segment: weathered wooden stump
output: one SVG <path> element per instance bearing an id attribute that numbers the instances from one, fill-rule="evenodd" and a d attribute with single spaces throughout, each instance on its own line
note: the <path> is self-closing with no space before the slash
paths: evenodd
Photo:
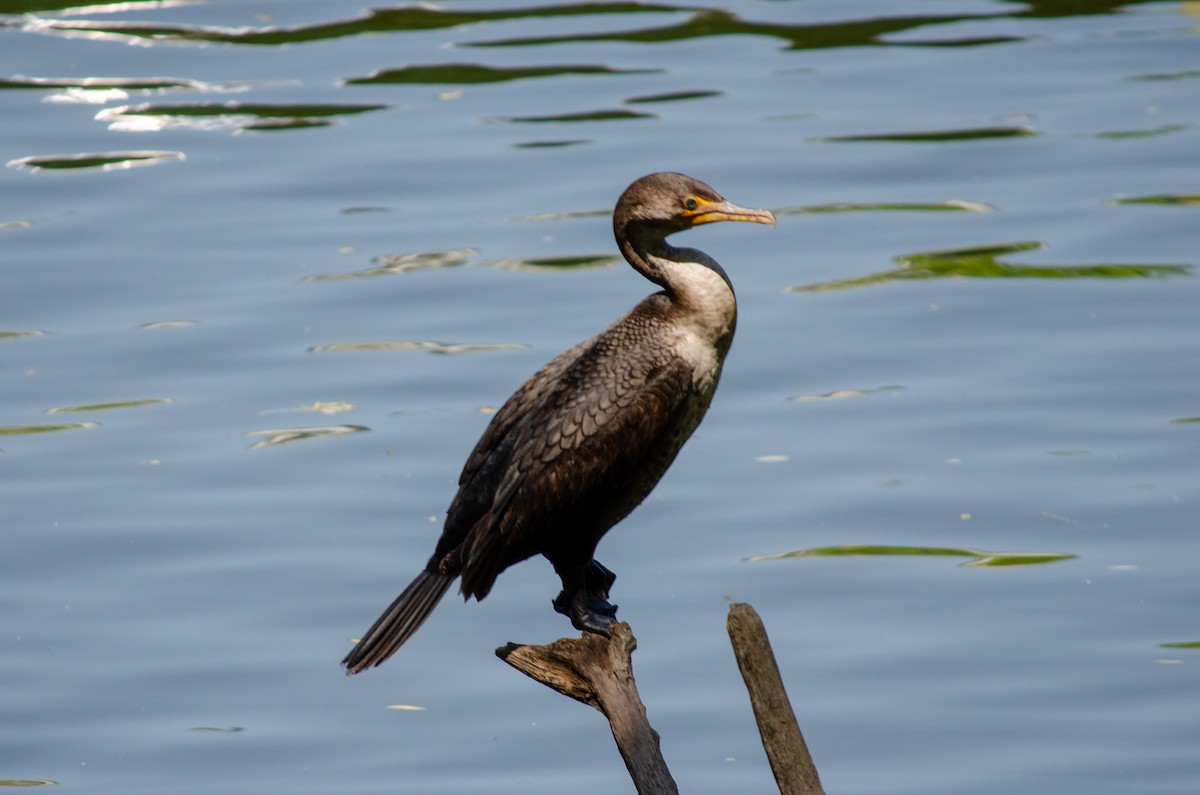
<path id="1" fill-rule="evenodd" d="M 542 647 L 510 643 L 496 650 L 497 656 L 521 672 L 556 691 L 599 710 L 608 719 L 613 736 L 639 795 L 678 795 L 678 789 L 661 753 L 659 736 L 649 722 L 632 673 L 632 653 L 638 644 L 628 624 L 622 622 L 613 629 L 611 638 L 587 634 L 579 638 L 564 638 Z M 825 795 L 817 771 L 796 721 L 761 619 L 749 604 L 736 603 L 731 606 L 727 626 L 737 661 L 747 687 L 763 745 L 782 795 Z"/>
<path id="2" fill-rule="evenodd" d="M 782 795 L 824 795 L 824 790 L 791 706 L 764 626 L 756 611 L 747 603 L 733 603 L 730 608 L 727 626 L 739 668 L 747 687 L 763 746 Z"/>
<path id="3" fill-rule="evenodd" d="M 658 735 L 649 722 L 634 680 L 631 655 L 637 643 L 628 624 L 622 623 L 614 627 L 611 638 L 588 634 L 580 638 L 564 638 L 542 647 L 510 643 L 496 650 L 497 656 L 521 672 L 563 694 L 597 709 L 609 720 L 613 736 L 639 795 L 677 795 L 678 790 L 661 753 Z"/>

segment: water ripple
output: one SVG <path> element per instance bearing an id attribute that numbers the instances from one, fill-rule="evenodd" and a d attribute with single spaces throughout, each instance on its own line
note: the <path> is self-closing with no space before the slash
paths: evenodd
<path id="1" fill-rule="evenodd" d="M 284 81 L 274 82 L 249 82 L 245 81 L 212 83 L 182 78 L 162 77 L 135 78 L 127 77 L 34 77 L 15 75 L 7 78 L 0 78 L 0 90 L 39 90 L 49 92 L 43 101 L 58 103 L 100 104 L 128 99 L 132 94 L 150 95 L 182 91 L 201 93 L 239 93 L 261 88 L 284 84 Z"/>
<path id="2" fill-rule="evenodd" d="M 574 65 L 507 67 L 492 67 L 481 64 L 465 63 L 447 63 L 448 64 L 413 65 L 393 69 L 379 70 L 365 77 L 347 78 L 344 83 L 352 85 L 375 84 L 429 84 L 472 85 L 508 82 L 518 80 L 569 75 L 608 75 L 656 73 L 662 70 L 640 69 L 626 70 L 600 65 Z"/>
<path id="3" fill-rule="evenodd" d="M 386 109 L 389 105 L 373 104 L 301 104 L 295 105 L 227 103 L 172 104 L 147 104 L 107 108 L 96 114 L 96 120 L 107 123 L 110 130 L 132 132 L 155 131 L 174 128 L 208 130 L 270 130 L 303 128 L 328 125 L 330 119 L 341 116 L 361 114 Z"/>
<path id="4" fill-rule="evenodd" d="M 79 422 L 75 423 L 68 423 L 10 426 L 0 426 L 0 436 L 29 435 L 67 431 L 92 429 L 101 426 L 96 422 Z"/>
<path id="5" fill-rule="evenodd" d="M 455 28 L 483 22 L 536 18 L 673 12 L 681 9 L 673 6 L 626 2 L 552 5 L 479 11 L 452 11 L 424 5 L 372 10 L 358 18 L 306 26 L 262 28 L 177 25 L 136 22 L 102 22 L 90 20 L 59 20 L 30 17 L 21 24 L 26 31 L 45 34 L 139 43 L 173 42 L 178 43 L 220 43 L 236 45 L 285 45 L 339 38 L 356 35 Z"/>
<path id="6" fill-rule="evenodd" d="M 1113 203 L 1128 205 L 1141 205 L 1192 206 L 1200 205 L 1200 193 L 1183 193 L 1179 194 L 1163 194 L 1115 199 Z"/>
<path id="7" fill-rule="evenodd" d="M 168 398 L 148 398 L 122 401 L 64 406 L 47 409 L 45 414 L 78 413 L 82 413 L 149 406 L 174 404 L 175 400 Z"/>
<path id="8" fill-rule="evenodd" d="M 0 779 L 0 787 L 31 787 L 57 785 L 58 781 L 43 779 Z"/>
<path id="9" fill-rule="evenodd" d="M 124 151 L 101 153 L 82 153 L 24 157 L 8 161 L 7 167 L 36 172 L 46 170 L 97 169 L 102 171 L 123 170 L 136 167 L 155 165 L 170 161 L 185 160 L 186 156 L 182 152 L 147 150 L 140 151 Z"/>
<path id="10" fill-rule="evenodd" d="M 1184 70 L 1184 71 L 1165 73 L 1153 73 L 1131 76 L 1125 79 L 1134 82 L 1152 82 L 1169 81 L 1200 78 L 1200 70 Z"/>
<path id="11" fill-rule="evenodd" d="M 490 121 L 503 121 L 522 124 L 560 123 L 573 123 L 599 121 L 612 121 L 657 118 L 654 114 L 646 113 L 623 108 L 619 109 L 605 109 L 539 116 L 495 117 Z"/>
<path id="12" fill-rule="evenodd" d="M 426 269 L 455 267 L 468 263 L 479 254 L 472 247 L 438 251 L 414 252 L 384 255 L 372 259 L 376 267 L 356 271 L 313 275 L 302 278 L 301 283 L 311 283 L 350 280 L 397 274 Z"/>
<path id="13" fill-rule="evenodd" d="M 660 43 L 723 36 L 759 36 L 781 40 L 787 50 L 874 46 L 911 47 L 975 47 L 1023 41 L 1026 37 L 1014 35 L 931 37 L 928 32 L 944 26 L 951 30 L 957 23 L 1016 18 L 1028 15 L 1053 17 L 1103 13 L 1107 9 L 1041 8 L 1019 13 L 980 13 L 902 16 L 804 24 L 791 24 L 746 20 L 724 9 L 703 9 L 682 5 L 628 2 L 571 3 L 486 10 L 451 10 L 422 5 L 374 9 L 357 18 L 291 27 L 238 27 L 53 19 L 32 16 L 37 12 L 90 11 L 151 9 L 180 4 L 169 2 L 133 2 L 88 6 L 44 0 L 19 3 L 10 13 L 28 14 L 19 24 L 24 30 L 42 34 L 137 43 L 216 43 L 257 46 L 279 46 L 370 34 L 455 28 L 469 29 L 482 23 L 536 19 L 603 16 L 686 15 L 684 20 L 668 25 L 620 30 L 487 40 L 466 44 L 481 47 L 526 47 L 602 41 Z M 925 35 L 919 40 L 905 39 L 896 35 L 919 29 Z M 1168 78 L 1192 76 L 1189 71 L 1164 76 Z M 1159 74 L 1136 79 L 1165 79 Z M 0 14 L 7 4 L 0 3 Z"/>
<path id="14" fill-rule="evenodd" d="M 373 341 L 338 343 L 315 346 L 308 349 L 311 353 L 388 351 L 405 350 L 420 350 L 440 354 L 452 355 L 518 349 L 529 347 L 518 343 L 447 343 L 417 340 L 386 340 L 384 341 Z"/>
<path id="15" fill-rule="evenodd" d="M 165 321 L 154 321 L 141 324 L 137 328 L 148 330 L 173 329 L 176 328 L 185 328 L 199 325 L 197 321 L 187 320 L 167 320 Z"/>
<path id="16" fill-rule="evenodd" d="M 632 97 L 625 100 L 626 104 L 651 104 L 704 99 L 722 96 L 725 92 L 713 90 L 697 90 L 693 91 L 681 91 Z"/>
<path id="17" fill-rule="evenodd" d="M 1145 129 L 1105 131 L 1093 133 L 1093 137 L 1104 140 L 1123 140 L 1156 137 L 1182 132 L 1192 129 L 1192 125 L 1182 124 L 1170 124 L 1157 127 Z"/>
<path id="18" fill-rule="evenodd" d="M 318 401 L 311 404 L 284 408 L 267 409 L 260 412 L 261 415 L 266 415 L 284 413 L 295 413 L 318 412 L 326 415 L 330 415 L 352 410 L 356 408 L 355 404 L 343 401 L 335 402 L 322 402 Z"/>
<path id="19" fill-rule="evenodd" d="M 818 395 L 798 395 L 789 397 L 787 402 L 802 403 L 808 403 L 857 398 L 878 394 L 893 394 L 904 391 L 906 388 L 900 385 L 885 385 L 877 387 L 862 389 L 842 389 Z"/>
<path id="20" fill-rule="evenodd" d="M 622 258 L 616 255 L 606 254 L 587 254 L 537 258 L 514 258 L 483 261 L 480 265 L 519 271 L 550 271 L 610 267 L 621 262 Z"/>
<path id="21" fill-rule="evenodd" d="M 591 219 L 608 217 L 612 216 L 612 210 L 606 208 L 592 210 L 551 212 L 525 216 L 518 216 L 511 220 L 522 222 L 537 222 L 571 220 Z"/>
<path id="22" fill-rule="evenodd" d="M 788 292 L 817 292 L 855 288 L 905 280 L 955 277 L 964 278 L 1103 278 L 1114 279 L 1182 276 L 1191 274 L 1193 266 L 1189 264 L 1099 264 L 1044 266 L 1023 265 L 1002 261 L 1001 256 L 1045 248 L 1041 242 L 1019 242 L 1014 243 L 921 252 L 896 257 L 899 267 L 865 276 L 804 285 L 793 285 L 784 289 Z"/>
<path id="23" fill-rule="evenodd" d="M 591 143 L 591 139 L 558 139 L 554 140 L 538 140 L 514 143 L 512 146 L 519 149 L 544 149 L 561 148 L 586 144 Z"/>
<path id="24" fill-rule="evenodd" d="M 311 275 L 301 279 L 302 283 L 332 282 L 401 274 L 421 270 L 469 265 L 521 271 L 551 271 L 606 267 L 620 262 L 620 257 L 607 253 L 518 258 L 490 259 L 478 259 L 479 251 L 469 248 L 439 251 L 419 252 L 385 255 L 373 258 L 376 267 L 353 271 Z M 517 220 L 557 220 L 564 217 L 592 217 L 591 212 L 519 219 Z"/>
<path id="25" fill-rule="evenodd" d="M 754 562 L 813 557 L 909 556 L 935 556 L 966 557 L 971 559 L 960 565 L 972 568 L 991 568 L 1024 566 L 1059 562 L 1076 558 L 1075 554 L 1052 552 L 989 552 L 964 548 L 948 548 L 913 546 L 873 545 L 841 545 L 836 546 L 795 550 L 746 558 L 746 562 Z"/>
<path id="26" fill-rule="evenodd" d="M 832 142 L 836 143 L 853 142 L 884 142 L 917 143 L 969 141 L 986 139 L 1035 136 L 1036 132 L 1032 127 L 1021 125 L 1016 126 L 990 126 L 984 127 L 885 133 L 857 134 L 810 138 L 813 143 Z"/>
<path id="27" fill-rule="evenodd" d="M 885 36 L 913 29 L 952 24 L 964 21 L 994 18 L 1001 15 L 979 14 L 897 17 L 810 24 L 782 24 L 747 21 L 728 11 L 719 9 L 698 10 L 683 7 L 669 9 L 692 14 L 686 20 L 672 25 L 623 31 L 532 37 L 519 37 L 479 42 L 467 46 L 492 47 L 519 47 L 552 45 L 581 42 L 605 42 L 662 43 L 720 36 L 762 36 L 784 40 L 786 49 L 797 50 L 867 46 L 953 46 L 974 46 L 1021 40 L 1021 37 L 971 37 L 933 42 L 889 42 Z"/>
<path id="28" fill-rule="evenodd" d="M 264 437 L 251 445 L 249 449 L 259 449 L 322 438 L 341 436 L 370 430 L 367 426 L 357 425 L 338 425 L 334 426 L 305 427 L 268 429 L 244 433 L 245 437 Z"/>
<path id="29" fill-rule="evenodd" d="M 862 212 L 959 212 L 982 213 L 994 211 L 994 207 L 986 203 L 964 200 L 946 200 L 937 202 L 847 202 L 813 205 L 802 205 L 785 207 L 773 210 L 775 215 L 793 215 Z"/>

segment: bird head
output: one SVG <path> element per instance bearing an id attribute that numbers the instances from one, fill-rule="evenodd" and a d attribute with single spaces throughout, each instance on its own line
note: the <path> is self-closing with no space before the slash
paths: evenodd
<path id="1" fill-rule="evenodd" d="M 614 215 L 614 228 L 619 238 L 628 234 L 629 224 L 653 227 L 665 235 L 684 230 L 700 225 L 724 221 L 737 221 L 775 225 L 776 219 L 770 211 L 744 207 L 730 202 L 707 184 L 683 174 L 671 172 L 658 172 L 639 178 L 628 187 L 618 201 Z"/>

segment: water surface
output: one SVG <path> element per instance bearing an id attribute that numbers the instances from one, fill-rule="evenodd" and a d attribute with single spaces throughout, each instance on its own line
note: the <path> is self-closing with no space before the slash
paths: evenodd
<path id="1" fill-rule="evenodd" d="M 1197 19 L 1194 3 L 1010 2 L 445 3 L 360 9 L 330 1 L 73 4 L 0 0 L 0 420 L 0 596 L 8 622 L 0 642 L 0 782 L 92 792 L 623 792 L 631 789 L 602 718 L 519 677 L 491 655 L 505 641 L 549 642 L 569 629 L 548 606 L 559 585 L 539 561 L 510 570 L 483 604 L 447 602 L 404 651 L 381 669 L 347 680 L 336 662 L 428 556 L 463 460 L 495 407 L 542 362 L 604 326 L 651 289 L 617 259 L 607 213 L 628 181 L 653 170 L 680 170 L 710 182 L 736 202 L 777 210 L 778 229 L 717 225 L 686 236 L 726 265 L 740 295 L 739 332 L 711 413 L 657 491 L 601 545 L 601 559 L 620 574 L 613 597 L 638 636 L 638 683 L 680 788 L 689 793 L 772 792 L 773 785 L 723 627 L 729 600 L 748 601 L 761 612 L 827 791 L 843 793 L 1190 793 L 1200 778 L 1197 538 L 1200 294 L 1197 285 Z"/>

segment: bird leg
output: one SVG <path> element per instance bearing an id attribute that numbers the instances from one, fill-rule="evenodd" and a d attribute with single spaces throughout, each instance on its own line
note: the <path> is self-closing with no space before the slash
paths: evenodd
<path id="1" fill-rule="evenodd" d="M 615 573 L 605 567 L 598 560 L 592 559 L 585 568 L 584 579 L 590 603 L 598 603 L 597 612 L 614 618 L 619 607 L 608 602 L 610 590 L 617 577 Z"/>
<path id="2" fill-rule="evenodd" d="M 602 635 L 609 636 L 611 627 L 617 623 L 615 616 L 618 607 L 608 602 L 608 592 L 617 575 L 593 560 L 581 567 L 563 568 L 558 570 L 564 589 L 552 602 L 555 611 L 570 618 L 573 626 L 577 629 Z"/>

